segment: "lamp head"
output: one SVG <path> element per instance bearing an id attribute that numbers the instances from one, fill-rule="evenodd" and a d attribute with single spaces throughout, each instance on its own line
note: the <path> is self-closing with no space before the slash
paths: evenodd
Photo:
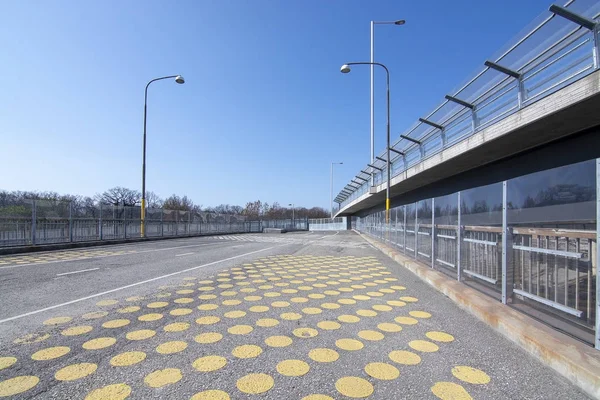
<path id="1" fill-rule="evenodd" d="M 351 70 L 349 65 L 345 64 L 341 67 L 340 71 L 343 73 L 349 73 Z"/>
<path id="2" fill-rule="evenodd" d="M 175 78 L 175 82 L 179 84 L 184 84 L 185 82 L 184 78 L 180 75 L 177 75 Z"/>

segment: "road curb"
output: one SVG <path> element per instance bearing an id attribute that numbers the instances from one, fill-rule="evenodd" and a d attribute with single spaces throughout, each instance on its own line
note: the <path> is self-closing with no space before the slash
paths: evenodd
<path id="1" fill-rule="evenodd" d="M 589 346 L 555 330 L 528 316 L 500 303 L 428 266 L 405 256 L 394 249 L 354 230 L 358 234 L 373 246 L 402 266 L 454 301 L 459 307 L 467 311 L 525 350 L 543 363 L 562 375 L 572 383 L 594 398 L 600 398 L 600 352 Z"/>
<path id="2" fill-rule="evenodd" d="M 61 243 L 41 245 L 20 246 L 16 247 L 0 248 L 0 255 L 7 255 L 29 253 L 61 250 L 77 248 L 89 247 L 106 246 L 119 244 L 123 244 L 175 239 L 212 236 L 217 236 L 238 235 L 252 233 L 261 233 L 259 232 L 233 232 L 229 233 L 212 233 L 159 237 L 137 238 L 132 238 L 112 240 L 102 240 Z"/>

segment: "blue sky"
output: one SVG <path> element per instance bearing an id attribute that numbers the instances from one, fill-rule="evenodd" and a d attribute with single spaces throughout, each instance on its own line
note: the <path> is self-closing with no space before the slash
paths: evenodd
<path id="1" fill-rule="evenodd" d="M 144 85 L 150 78 L 181 73 L 187 81 L 183 86 L 165 80 L 153 84 L 149 91 L 147 188 L 163 196 L 186 194 L 204 207 L 225 203 L 242 205 L 255 199 L 304 206 L 329 206 L 330 161 L 344 161 L 344 165 L 336 166 L 335 195 L 369 160 L 369 68 L 356 66 L 348 76 L 338 71 L 342 63 L 369 60 L 369 20 L 407 19 L 406 26 L 378 26 L 376 33 L 376 60 L 385 63 L 391 71 L 393 138 L 435 107 L 445 95 L 462 82 L 552 3 L 547 0 L 365 1 L 361 0 L 329 1 L 238 0 L 161 2 L 157 1 L 4 1 L 0 6 L 0 157 L 4 170 L 0 177 L 0 190 L 46 190 L 90 196 L 116 185 L 140 189 Z M 376 74 L 376 152 L 385 147 L 384 74 Z"/>

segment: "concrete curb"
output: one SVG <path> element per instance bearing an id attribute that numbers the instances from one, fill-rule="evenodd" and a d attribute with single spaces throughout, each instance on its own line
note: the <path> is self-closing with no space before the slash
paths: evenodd
<path id="1" fill-rule="evenodd" d="M 498 302 L 471 288 L 419 262 L 405 256 L 396 250 L 354 230 L 358 234 L 375 247 L 455 302 L 461 308 L 469 312 L 560 374 L 594 398 L 600 398 L 600 351 L 597 350 L 551 328 L 532 318 Z"/>
<path id="2" fill-rule="evenodd" d="M 87 247 L 107 246 L 111 245 L 122 244 L 167 240 L 198 237 L 213 236 L 219 236 L 255 233 L 262 233 L 260 232 L 234 232 L 230 233 L 210 233 L 172 236 L 160 237 L 136 238 L 132 238 L 112 240 L 102 240 L 61 243 L 42 245 L 18 246 L 14 247 L 0 248 L 0 255 L 6 255 L 28 253 L 69 249 Z"/>

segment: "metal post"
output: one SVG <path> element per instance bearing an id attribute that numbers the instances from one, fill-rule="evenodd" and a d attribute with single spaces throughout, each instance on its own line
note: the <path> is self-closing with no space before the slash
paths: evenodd
<path id="1" fill-rule="evenodd" d="M 36 227 L 37 223 L 36 218 L 37 220 L 36 211 L 36 201 L 32 199 L 32 224 L 31 237 L 32 245 L 36 245 Z"/>
<path id="2" fill-rule="evenodd" d="M 99 240 L 103 240 L 103 231 L 102 212 L 102 204 L 100 204 L 99 207 Z"/>
<path id="3" fill-rule="evenodd" d="M 458 195 L 458 211 L 456 239 L 457 241 L 457 255 L 456 259 L 457 271 L 457 280 L 460 281 L 461 279 L 461 244 L 462 238 L 461 213 L 461 193 L 459 190 Z"/>
<path id="4" fill-rule="evenodd" d="M 518 99 L 518 108 L 521 109 L 526 99 L 526 93 L 524 87 L 524 83 L 521 75 L 519 78 L 517 78 Z"/>
<path id="5" fill-rule="evenodd" d="M 600 227 L 599 223 L 600 219 L 600 158 L 598 158 L 596 166 L 596 227 L 597 225 L 596 234 L 596 263 L 595 267 L 596 271 L 596 306 L 595 337 L 595 348 L 600 350 L 600 275 L 599 271 L 600 263 L 600 254 L 598 245 L 600 242 Z M 592 295 L 589 292 L 588 296 Z"/>
<path id="6" fill-rule="evenodd" d="M 512 265 L 511 261 L 512 247 L 512 235 L 511 230 L 507 225 L 507 181 L 503 181 L 503 198 L 502 231 L 502 303 L 507 304 L 508 300 L 512 295 Z"/>
<path id="7" fill-rule="evenodd" d="M 73 227 L 72 208 L 72 202 L 69 202 L 69 241 L 72 242 L 73 242 Z"/>
<path id="8" fill-rule="evenodd" d="M 593 51 L 593 58 L 594 68 L 597 69 L 600 67 L 600 63 L 599 59 L 600 55 L 600 41 L 598 37 L 598 36 L 600 32 L 600 25 L 596 25 L 596 27 L 592 30 L 593 38 L 593 42 L 594 46 Z"/>
<path id="9" fill-rule="evenodd" d="M 431 203 L 432 208 L 431 237 L 431 267 L 434 268 L 435 264 L 435 198 L 432 198 Z"/>
<path id="10" fill-rule="evenodd" d="M 415 202 L 415 222 L 414 231 L 415 241 L 414 258 L 417 259 L 418 257 L 418 230 L 419 232 L 418 223 L 418 202 Z"/>
<path id="11" fill-rule="evenodd" d="M 370 67 L 370 163 L 373 164 L 375 159 L 374 150 L 374 64 L 374 21 L 371 21 L 370 26 Z M 374 176 L 375 175 L 371 174 L 371 181 L 370 186 L 374 186 Z"/>
<path id="12" fill-rule="evenodd" d="M 407 225 L 406 205 L 403 206 L 404 212 L 404 219 L 403 224 L 404 222 L 403 231 L 403 251 L 406 255 L 406 228 L 407 230 L 406 223 Z"/>

